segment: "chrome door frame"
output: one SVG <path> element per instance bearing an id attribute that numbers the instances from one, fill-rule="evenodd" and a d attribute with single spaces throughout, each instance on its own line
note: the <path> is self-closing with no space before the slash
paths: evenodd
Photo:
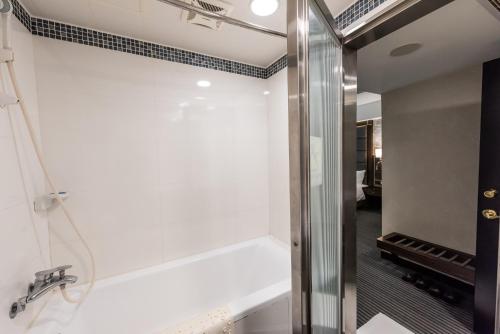
<path id="1" fill-rule="evenodd" d="M 357 85 L 356 68 L 356 51 L 343 47 L 341 32 L 337 29 L 334 19 L 323 0 L 288 0 L 287 6 L 288 26 L 288 79 L 289 101 L 289 135 L 291 230 L 292 286 L 292 326 L 294 334 L 311 332 L 311 273 L 310 194 L 309 108 L 308 65 L 308 45 L 309 7 L 312 2 L 319 8 L 333 32 L 334 37 L 342 47 L 343 84 L 342 139 L 342 188 L 337 195 L 342 196 L 342 224 L 337 245 L 342 255 L 340 288 L 342 313 L 340 326 L 344 333 L 356 333 L 356 271 L 355 216 L 355 134 Z"/>
<path id="2" fill-rule="evenodd" d="M 291 277 L 292 283 L 291 291 L 292 307 L 292 334 L 309 333 L 310 315 L 310 300 L 311 286 L 310 267 L 309 190 L 310 182 L 309 178 L 310 172 L 309 160 L 303 157 L 309 157 L 309 124 L 308 101 L 308 54 L 307 49 L 308 42 L 307 38 L 308 32 L 308 5 L 307 0 L 288 0 L 287 7 L 287 29 L 288 91 L 289 141 L 290 195 L 291 259 L 292 269 Z"/>
<path id="3" fill-rule="evenodd" d="M 343 177 L 343 199 L 342 222 L 343 229 L 342 242 L 343 251 L 342 254 L 342 282 L 343 304 L 343 317 L 344 333 L 353 334 L 357 333 L 357 304 L 356 265 L 357 257 L 356 234 L 356 134 L 357 108 L 357 51 L 348 47 L 344 44 L 342 48 L 343 60 L 343 102 L 342 129 L 343 141 L 342 146 L 343 150 L 342 155 Z"/>

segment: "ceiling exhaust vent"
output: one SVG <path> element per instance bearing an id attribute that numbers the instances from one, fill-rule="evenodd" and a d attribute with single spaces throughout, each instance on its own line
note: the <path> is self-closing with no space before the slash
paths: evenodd
<path id="1" fill-rule="evenodd" d="M 210 12 L 215 13 L 226 16 L 233 10 L 233 6 L 229 3 L 218 0 L 183 0 L 187 3 L 193 6 L 198 7 Z M 206 17 L 200 14 L 190 11 L 185 10 L 182 14 L 182 20 L 188 23 L 193 24 L 204 27 L 214 30 L 219 30 L 222 24 L 222 22 L 218 20 L 211 18 Z"/>

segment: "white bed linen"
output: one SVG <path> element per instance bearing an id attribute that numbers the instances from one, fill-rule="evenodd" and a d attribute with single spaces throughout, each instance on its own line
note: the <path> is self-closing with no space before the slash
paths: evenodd
<path id="1" fill-rule="evenodd" d="M 365 197 L 364 193 L 362 189 L 363 185 L 363 181 L 365 174 L 366 171 L 364 170 L 360 171 L 357 171 L 356 174 L 357 181 L 356 185 L 357 197 L 357 201 L 360 201 L 365 199 Z"/>

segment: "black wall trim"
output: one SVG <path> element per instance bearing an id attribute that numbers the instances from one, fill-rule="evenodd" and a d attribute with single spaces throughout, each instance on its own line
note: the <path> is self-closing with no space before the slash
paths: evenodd
<path id="1" fill-rule="evenodd" d="M 342 30 L 383 3 L 388 0 L 358 0 L 354 2 L 354 3 L 338 16 L 335 19 L 338 29 Z"/>
<path id="2" fill-rule="evenodd" d="M 272 76 L 277 73 L 284 68 L 287 67 L 287 56 L 286 54 L 277 60 L 266 69 L 266 79 Z"/>
<path id="3" fill-rule="evenodd" d="M 34 35 L 65 41 L 128 53 L 153 58 L 176 62 L 211 69 L 248 76 L 257 78 L 266 79 L 278 71 L 286 66 L 286 56 L 281 58 L 267 68 L 246 64 L 171 47 L 120 36 L 40 18 L 30 16 L 23 6 L 16 0 L 11 0 L 14 7 L 14 14 L 29 31 Z"/>
<path id="4" fill-rule="evenodd" d="M 283 56 L 266 68 L 237 62 L 162 45 L 107 33 L 57 22 L 46 19 L 31 16 L 18 0 L 11 0 L 14 8 L 14 14 L 27 29 L 34 35 L 112 50 L 185 64 L 259 78 L 266 79 L 272 76 L 287 66 L 287 56 Z M 337 25 L 341 30 L 387 0 L 358 0 L 340 15 L 336 19 Z"/>
<path id="5" fill-rule="evenodd" d="M 138 40 L 93 30 L 69 25 L 39 18 L 31 18 L 31 30 L 34 35 L 102 48 L 127 53 L 185 64 L 232 73 L 264 79 L 267 78 L 267 69 L 265 68 L 250 65 L 193 52 L 148 42 Z"/>
<path id="6" fill-rule="evenodd" d="M 13 12 L 14 14 L 25 27 L 31 32 L 31 17 L 24 7 L 16 0 L 11 0 L 13 7 Z"/>

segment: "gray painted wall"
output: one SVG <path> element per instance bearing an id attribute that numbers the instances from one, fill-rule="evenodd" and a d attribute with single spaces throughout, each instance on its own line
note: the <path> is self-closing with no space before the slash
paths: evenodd
<path id="1" fill-rule="evenodd" d="M 410 85 L 382 95 L 383 143 L 383 234 L 398 232 L 473 254 L 475 254 L 478 168 L 479 150 L 481 85 L 482 74 L 481 65 Z"/>

